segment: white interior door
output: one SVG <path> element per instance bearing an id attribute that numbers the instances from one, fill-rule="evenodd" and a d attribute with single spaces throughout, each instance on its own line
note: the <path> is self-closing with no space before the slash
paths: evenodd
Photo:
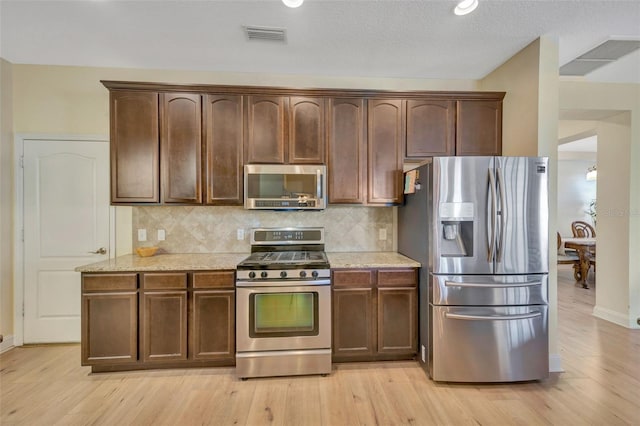
<path id="1" fill-rule="evenodd" d="M 80 342 L 80 312 L 81 300 L 80 273 L 73 271 L 77 266 L 107 259 L 109 251 L 109 143 L 96 141 L 24 140 L 24 343 L 71 342 Z"/>

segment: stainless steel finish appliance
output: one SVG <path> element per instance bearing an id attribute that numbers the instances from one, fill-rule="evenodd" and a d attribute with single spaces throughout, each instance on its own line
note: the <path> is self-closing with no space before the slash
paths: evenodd
<path id="1" fill-rule="evenodd" d="M 315 374 L 329 374 L 331 370 L 331 302 L 330 267 L 324 249 L 324 228 L 263 228 L 251 230 L 251 255 L 237 266 L 236 281 L 236 371 L 239 378 Z"/>
<path id="2" fill-rule="evenodd" d="M 548 158 L 534 157 L 435 157 L 432 162 L 417 169 L 419 186 L 415 193 L 406 195 L 406 203 L 398 212 L 398 247 L 400 252 L 422 263 L 420 282 L 420 334 L 421 360 L 430 377 L 436 381 L 469 382 L 504 382 L 542 379 L 548 377 Z"/>
<path id="3" fill-rule="evenodd" d="M 244 172 L 244 208 L 249 209 L 292 210 L 320 210 L 326 208 L 326 166 L 322 165 L 245 165 Z"/>

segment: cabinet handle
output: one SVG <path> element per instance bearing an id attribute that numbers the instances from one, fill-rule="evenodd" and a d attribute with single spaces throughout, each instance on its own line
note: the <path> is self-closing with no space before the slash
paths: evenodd
<path id="1" fill-rule="evenodd" d="M 95 251 L 90 251 L 87 253 L 94 254 L 98 254 L 103 255 L 107 253 L 107 251 L 105 247 L 101 247 Z"/>

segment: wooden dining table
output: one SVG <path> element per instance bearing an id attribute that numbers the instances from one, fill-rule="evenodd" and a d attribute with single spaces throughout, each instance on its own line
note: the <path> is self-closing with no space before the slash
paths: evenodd
<path id="1" fill-rule="evenodd" d="M 595 259 L 596 249 L 596 238 L 564 238 L 563 240 L 565 249 L 573 249 L 577 252 L 579 260 L 578 269 L 579 267 L 579 274 L 576 278 L 583 288 L 588 288 L 586 281 L 591 262 L 591 261 Z"/>

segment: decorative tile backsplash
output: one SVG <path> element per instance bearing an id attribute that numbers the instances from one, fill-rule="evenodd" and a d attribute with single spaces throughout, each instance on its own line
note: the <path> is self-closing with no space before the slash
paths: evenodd
<path id="1" fill-rule="evenodd" d="M 251 228 L 264 227 L 325 227 L 325 250 L 329 252 L 341 252 L 358 251 L 369 252 L 392 251 L 394 238 L 393 215 L 393 207 L 330 207 L 322 211 L 270 211 L 246 210 L 240 207 L 182 206 L 133 207 L 133 243 L 134 249 L 140 246 L 157 245 L 166 253 L 245 253 L 250 251 L 249 232 Z M 137 242 L 137 229 L 147 229 L 147 241 Z M 157 232 L 160 228 L 166 231 L 166 241 L 157 241 Z M 246 237 L 241 241 L 237 240 L 237 229 L 243 229 Z M 379 240 L 380 229 L 386 230 L 386 240 Z"/>

